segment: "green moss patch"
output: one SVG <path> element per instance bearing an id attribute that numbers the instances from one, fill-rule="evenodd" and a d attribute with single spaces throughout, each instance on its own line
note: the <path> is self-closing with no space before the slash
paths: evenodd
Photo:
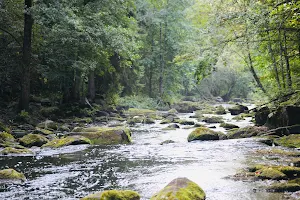
<path id="1" fill-rule="evenodd" d="M 247 138 L 257 136 L 264 135 L 267 130 L 267 128 L 265 127 L 247 126 L 249 127 L 246 127 L 238 129 L 231 129 L 228 133 L 227 135 L 229 139 L 243 138 Z"/>
<path id="2" fill-rule="evenodd" d="M 261 169 L 256 171 L 255 174 L 258 178 L 262 179 L 266 179 L 279 180 L 285 179 L 287 178 L 285 174 L 280 171 L 270 167 L 265 167 Z"/>
<path id="3" fill-rule="evenodd" d="M 226 113 L 226 112 L 225 108 L 221 105 L 217 107 L 215 113 L 219 115 L 227 114 Z"/>
<path id="4" fill-rule="evenodd" d="M 220 127 L 222 127 L 226 129 L 230 129 L 239 128 L 239 126 L 233 124 L 227 123 L 222 123 L 221 122 Z"/>
<path id="5" fill-rule="evenodd" d="M 26 179 L 24 175 L 25 174 L 20 173 L 13 169 L 3 169 L 5 170 L 0 170 L 0 179 L 9 180 L 20 180 L 25 181 Z"/>
<path id="6" fill-rule="evenodd" d="M 129 190 L 120 191 L 116 190 L 109 190 L 105 191 L 92 194 L 89 195 L 83 198 L 80 199 L 82 200 L 139 200 L 140 198 L 140 196 L 137 192 Z"/>
<path id="7" fill-rule="evenodd" d="M 14 137 L 9 133 L 5 132 L 1 132 L 0 135 L 0 143 L 9 142 L 13 142 L 14 141 Z"/>
<path id="8" fill-rule="evenodd" d="M 207 123 L 224 123 L 223 118 L 222 117 L 212 116 L 210 117 L 205 117 L 202 121 L 206 122 Z"/>
<path id="9" fill-rule="evenodd" d="M 42 135 L 38 134 L 29 134 L 27 135 L 26 135 L 19 139 L 20 144 L 26 147 L 38 146 L 39 147 L 47 143 L 49 140 Z"/>
<path id="10" fill-rule="evenodd" d="M 204 127 L 199 127 L 201 128 L 198 128 L 191 132 L 188 137 L 188 142 L 190 142 L 196 140 L 206 141 L 207 140 L 219 140 L 219 136 L 218 132 L 216 132 L 208 128 Z"/>
<path id="11" fill-rule="evenodd" d="M 6 155 L 11 154 L 33 154 L 33 152 L 28 149 L 24 148 L 23 149 L 19 149 L 11 147 L 8 147 L 4 148 L 1 152 L 0 150 L 0 154 Z"/>
<path id="12" fill-rule="evenodd" d="M 64 146 L 73 145 L 87 144 L 91 144 L 91 142 L 88 138 L 81 136 L 66 136 L 68 137 L 61 138 L 57 138 L 43 145 L 42 147 L 59 148 Z"/>
<path id="13" fill-rule="evenodd" d="M 274 143 L 278 144 L 282 146 L 293 148 L 299 148 L 300 146 L 300 134 L 294 134 L 286 136 L 276 139 L 275 139 Z"/>
<path id="14" fill-rule="evenodd" d="M 205 192 L 195 183 L 186 178 L 177 178 L 171 182 L 164 188 L 159 192 L 149 199 L 152 200 L 197 200 L 203 200 L 207 197 L 206 196 Z"/>

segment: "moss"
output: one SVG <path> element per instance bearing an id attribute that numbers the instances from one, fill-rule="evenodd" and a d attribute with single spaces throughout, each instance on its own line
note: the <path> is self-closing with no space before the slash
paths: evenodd
<path id="1" fill-rule="evenodd" d="M 3 169 L 5 170 L 0 170 L 0 179 L 11 180 L 21 180 L 25 181 L 26 179 L 24 175 L 25 174 L 20 173 L 13 169 Z"/>
<path id="2" fill-rule="evenodd" d="M 171 182 L 164 188 L 158 193 L 153 196 L 150 200 L 193 200 L 197 199 L 198 200 L 203 200 L 207 197 L 206 196 L 205 192 L 195 183 L 191 181 L 186 178 L 177 178 Z"/>
<path id="3" fill-rule="evenodd" d="M 222 127 L 226 129 L 230 129 L 239 128 L 239 126 L 232 124 L 226 123 L 222 123 L 221 122 L 220 127 Z"/>
<path id="4" fill-rule="evenodd" d="M 169 119 L 163 119 L 160 124 L 167 124 L 173 122 Z"/>
<path id="5" fill-rule="evenodd" d="M 230 130 L 227 135 L 229 139 L 243 138 L 247 138 L 257 136 L 263 135 L 267 130 L 265 127 L 261 127 L 250 126 L 246 127 L 238 129 L 235 128 Z"/>
<path id="6" fill-rule="evenodd" d="M 140 199 L 140 195 L 137 192 L 129 190 L 120 191 L 116 190 L 109 190 L 101 192 L 92 194 L 80 199 L 83 200 L 138 200 Z"/>
<path id="7" fill-rule="evenodd" d="M 226 113 L 226 112 L 225 108 L 221 105 L 217 107 L 215 113 L 219 115 L 227 114 Z"/>
<path id="8" fill-rule="evenodd" d="M 256 166 L 252 166 L 248 168 L 248 171 L 251 172 L 255 172 L 262 169 L 263 168 L 267 166 L 261 165 L 254 165 Z"/>
<path id="9" fill-rule="evenodd" d="M 4 125 L 5 124 L 0 121 L 0 132 L 4 132 L 11 133 L 10 127 L 9 129 L 8 127 Z"/>
<path id="10" fill-rule="evenodd" d="M 72 131 L 75 132 L 80 132 L 80 136 L 81 135 L 91 140 L 92 144 L 100 145 L 100 144 L 104 145 L 115 144 L 127 144 L 131 143 L 131 133 L 130 129 L 121 127 L 90 127 L 88 128 L 76 128 Z"/>
<path id="11" fill-rule="evenodd" d="M 173 108 L 169 110 L 168 113 L 169 114 L 177 114 L 179 112 L 175 109 Z"/>
<path id="12" fill-rule="evenodd" d="M 146 120 L 145 118 L 143 122 L 146 124 L 154 124 L 155 122 L 155 120 L 151 118 L 146 118 Z"/>
<path id="13" fill-rule="evenodd" d="M 13 142 L 14 141 L 14 137 L 10 134 L 6 132 L 2 132 L 1 134 L 0 132 L 0 143 L 7 142 Z"/>
<path id="14" fill-rule="evenodd" d="M 36 130 L 33 131 L 33 134 L 37 134 L 48 135 L 54 134 L 54 132 L 49 130 L 43 129 L 37 127 Z"/>
<path id="15" fill-rule="evenodd" d="M 275 169 L 271 167 L 265 167 L 255 172 L 255 174 L 258 178 L 262 179 L 266 179 L 279 180 L 285 179 L 287 178 L 285 174 L 280 171 Z"/>
<path id="16" fill-rule="evenodd" d="M 256 153 L 263 155 L 273 155 L 288 156 L 292 156 L 290 157 L 296 156 L 300 156 L 300 153 L 298 152 L 285 151 L 280 149 L 274 148 L 270 149 L 265 149 L 257 150 Z"/>
<path id="17" fill-rule="evenodd" d="M 212 116 L 210 117 L 205 117 L 202 121 L 206 122 L 207 123 L 224 123 L 223 118 L 222 117 Z"/>
<path id="18" fill-rule="evenodd" d="M 29 134 L 24 136 L 20 139 L 19 140 L 20 144 L 26 147 L 38 146 L 39 147 L 47 143 L 49 140 L 43 136 L 38 134 Z"/>
<path id="19" fill-rule="evenodd" d="M 275 183 L 268 187 L 267 186 L 267 191 L 272 192 L 295 192 L 300 190 L 300 185 L 297 183 L 292 183 L 286 182 L 288 183 Z"/>
<path id="20" fill-rule="evenodd" d="M 231 119 L 238 121 L 245 120 L 245 119 L 242 115 L 238 115 L 234 117 Z"/>
<path id="21" fill-rule="evenodd" d="M 85 117 L 87 118 L 76 118 L 75 117 L 74 122 L 79 123 L 85 123 L 89 124 L 93 122 L 93 119 L 89 117 Z"/>
<path id="22" fill-rule="evenodd" d="M 4 148 L 1 152 L 0 150 L 0 154 L 6 155 L 11 154 L 33 154 L 33 152 L 27 149 L 18 149 L 11 147 L 8 147 Z"/>
<path id="23" fill-rule="evenodd" d="M 43 145 L 42 147 L 59 148 L 65 146 L 72 145 L 87 144 L 91 144 L 91 142 L 88 138 L 81 136 L 66 136 L 68 137 L 61 138 L 57 138 Z"/>
<path id="24" fill-rule="evenodd" d="M 274 166 L 276 167 L 272 167 L 283 173 L 289 178 L 291 178 L 300 177 L 300 167 L 284 166 Z"/>
<path id="25" fill-rule="evenodd" d="M 198 128 L 191 132 L 188 137 L 188 142 L 189 142 L 196 140 L 202 140 L 200 141 L 209 140 L 219 140 L 219 136 L 218 133 L 205 127 L 202 127 Z"/>
<path id="26" fill-rule="evenodd" d="M 298 134 L 294 134 L 290 135 L 279 138 L 274 141 L 275 143 L 280 145 L 283 146 L 293 148 L 299 148 L 300 146 L 300 135 Z"/>

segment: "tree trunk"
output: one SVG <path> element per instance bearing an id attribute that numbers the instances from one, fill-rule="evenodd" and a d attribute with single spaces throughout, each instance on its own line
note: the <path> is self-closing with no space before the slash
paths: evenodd
<path id="1" fill-rule="evenodd" d="M 267 93 L 255 71 L 252 58 L 250 51 L 250 48 L 248 39 L 247 37 L 246 47 L 247 45 L 248 59 L 248 65 L 249 63 L 250 70 L 258 86 L 264 93 L 268 95 L 268 93 Z"/>
<path id="2" fill-rule="evenodd" d="M 78 70 L 74 70 L 73 88 L 72 89 L 72 97 L 74 102 L 79 102 L 80 100 L 80 77 L 77 71 Z"/>
<path id="3" fill-rule="evenodd" d="M 23 47 L 22 52 L 23 50 L 23 58 L 22 56 L 23 64 L 22 69 L 21 88 L 20 109 L 23 110 L 28 110 L 29 108 L 30 88 L 30 74 L 31 54 L 31 41 L 32 31 L 33 21 L 30 9 L 32 6 L 32 0 L 25 0 L 25 4 L 24 25 L 24 30 Z"/>
<path id="4" fill-rule="evenodd" d="M 163 59 L 163 49 L 162 34 L 162 25 L 160 22 L 160 69 L 159 84 L 159 94 L 161 98 L 163 94 L 163 66 L 164 68 L 163 64 L 164 66 Z"/>
<path id="5" fill-rule="evenodd" d="M 292 81 L 291 76 L 290 65 L 288 56 L 287 47 L 287 42 L 286 31 L 284 28 L 284 48 L 283 50 L 286 63 L 286 74 L 287 84 L 289 91 L 292 91 Z"/>
<path id="6" fill-rule="evenodd" d="M 286 88 L 285 79 L 285 74 L 283 58 L 283 46 L 281 36 L 281 31 L 279 27 L 278 36 L 278 38 L 280 47 L 279 51 L 280 49 L 280 60 L 281 74 L 283 86 L 284 90 Z"/>
<path id="7" fill-rule="evenodd" d="M 91 102 L 94 102 L 95 100 L 95 73 L 93 69 L 92 71 L 90 71 L 89 75 L 88 84 L 89 98 Z"/>

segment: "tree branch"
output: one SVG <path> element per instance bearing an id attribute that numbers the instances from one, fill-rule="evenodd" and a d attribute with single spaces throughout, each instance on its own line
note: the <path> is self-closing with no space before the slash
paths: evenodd
<path id="1" fill-rule="evenodd" d="M 6 33 L 10 35 L 17 43 L 21 48 L 22 46 L 22 45 L 15 36 L 6 30 L 0 27 L 0 31 L 1 30 Z"/>

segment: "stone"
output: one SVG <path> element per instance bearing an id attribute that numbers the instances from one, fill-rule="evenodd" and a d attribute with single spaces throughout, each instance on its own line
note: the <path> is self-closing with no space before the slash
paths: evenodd
<path id="1" fill-rule="evenodd" d="M 230 111 L 231 115 L 238 115 L 245 112 L 246 111 L 248 111 L 248 107 L 247 106 L 243 106 L 243 105 L 238 104 L 228 109 Z"/>
<path id="2" fill-rule="evenodd" d="M 64 146 L 75 145 L 87 144 L 91 144 L 91 142 L 88 138 L 81 136 L 66 136 L 68 137 L 58 138 L 57 138 L 43 145 L 42 147 L 59 148 Z"/>
<path id="3" fill-rule="evenodd" d="M 26 147 L 29 147 L 36 146 L 40 147 L 45 144 L 49 141 L 47 138 L 42 135 L 38 134 L 29 134 L 19 139 L 20 144 Z"/>
<path id="4" fill-rule="evenodd" d="M 270 110 L 267 106 L 263 106 L 263 107 L 257 109 L 257 112 L 255 114 L 255 124 L 259 126 L 265 125 L 267 121 L 268 117 L 269 113 L 270 115 Z"/>
<path id="5" fill-rule="evenodd" d="M 8 169 L 0 170 L 0 181 L 1 179 L 4 180 L 20 180 L 25 181 L 26 179 L 23 173 L 20 173 L 15 170 L 10 168 L 11 169 Z"/>
<path id="6" fill-rule="evenodd" d="M 206 196 L 206 195 L 202 188 L 201 188 L 195 183 L 186 178 L 177 178 L 172 181 L 164 188 L 159 192 L 153 196 L 152 196 L 150 200 L 205 200 Z"/>
<path id="7" fill-rule="evenodd" d="M 140 196 L 137 192 L 129 190 L 107 190 L 105 191 L 92 194 L 89 195 L 83 198 L 80 199 L 82 200 L 140 200 Z"/>
<path id="8" fill-rule="evenodd" d="M 204 127 L 200 127 L 191 132 L 188 137 L 188 142 L 190 142 L 196 140 L 204 141 L 213 140 L 219 140 L 219 137 L 218 132 L 216 132 L 208 128 Z"/>

